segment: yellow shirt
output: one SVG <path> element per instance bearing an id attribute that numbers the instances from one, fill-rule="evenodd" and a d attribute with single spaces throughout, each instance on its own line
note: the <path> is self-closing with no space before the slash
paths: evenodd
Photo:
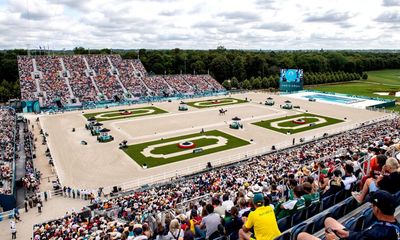
<path id="1" fill-rule="evenodd" d="M 262 206 L 264 207 L 259 207 L 254 211 L 250 213 L 246 222 L 245 225 L 246 228 L 249 229 L 253 227 L 254 229 L 255 236 L 257 240 L 272 240 L 280 235 L 280 231 L 278 227 L 277 222 L 273 208 L 270 206 Z"/>

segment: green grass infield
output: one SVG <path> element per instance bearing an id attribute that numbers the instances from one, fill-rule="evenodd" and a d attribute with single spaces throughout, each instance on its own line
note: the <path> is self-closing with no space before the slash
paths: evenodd
<path id="1" fill-rule="evenodd" d="M 245 103 L 248 101 L 244 100 L 233 98 L 224 98 L 220 99 L 213 99 L 190 102 L 187 102 L 187 105 L 197 108 L 201 108 L 218 107 L 223 106 L 236 104 Z"/>
<path id="2" fill-rule="evenodd" d="M 306 114 L 301 114 L 284 117 L 263 121 L 252 123 L 257 126 L 265 128 L 285 134 L 289 133 L 293 134 L 318 128 L 339 123 L 344 121 L 342 120 L 313 114 L 305 113 Z M 298 124 L 289 119 L 303 119 L 307 122 L 304 124 Z M 276 126 L 272 126 L 273 123 L 287 119 L 288 119 L 288 121 L 284 121 L 276 124 Z M 320 120 L 319 118 L 325 119 L 325 122 L 321 123 L 316 123 Z M 292 129 L 287 129 L 287 127 L 296 127 L 300 128 Z M 315 123 L 315 125 L 309 125 Z M 300 126 L 305 126 L 303 127 L 299 127 Z"/>
<path id="3" fill-rule="evenodd" d="M 148 168 L 154 167 L 175 162 L 189 159 L 214 153 L 227 150 L 244 146 L 250 144 L 249 142 L 217 130 L 213 130 L 206 132 L 186 135 L 170 138 L 147 142 L 131 145 L 124 149 L 124 152 L 140 165 L 146 164 Z M 202 138 L 194 140 L 189 139 L 205 135 L 203 136 L 209 136 L 222 137 L 226 139 L 227 143 L 221 146 L 217 146 L 213 148 L 205 149 L 201 152 L 193 153 L 193 149 L 203 148 L 213 144 L 217 143 L 217 139 Z M 178 153 L 184 151 L 189 151 L 183 154 L 166 158 L 161 156 L 157 157 L 149 156 L 142 153 L 147 147 L 158 144 L 161 144 L 166 143 L 162 146 L 155 147 L 149 152 L 152 154 L 162 154 L 162 155 Z M 173 142 L 181 139 L 187 139 L 195 144 L 197 146 L 192 149 L 183 149 L 179 148 L 177 143 L 173 143 Z M 167 143 L 171 141 L 171 145 Z"/>
<path id="4" fill-rule="evenodd" d="M 83 114 L 84 117 L 88 119 L 92 117 L 95 117 L 97 121 L 102 122 L 100 121 L 105 121 L 121 119 L 137 117 L 152 115 L 156 114 L 167 113 L 167 111 L 161 109 L 156 107 L 150 106 L 152 107 L 148 107 L 134 108 L 124 109 L 124 111 L 132 112 L 130 113 L 132 114 L 125 115 L 121 114 L 124 112 L 121 110 L 107 111 Z"/>

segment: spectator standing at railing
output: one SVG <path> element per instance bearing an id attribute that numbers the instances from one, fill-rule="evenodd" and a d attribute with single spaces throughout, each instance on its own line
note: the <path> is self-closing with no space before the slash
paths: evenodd
<path id="1" fill-rule="evenodd" d="M 28 200 L 26 197 L 24 201 L 25 212 L 28 212 Z"/>
<path id="2" fill-rule="evenodd" d="M 40 200 L 37 204 L 38 209 L 38 213 L 42 213 L 42 204 Z"/>
<path id="3" fill-rule="evenodd" d="M 28 199 L 28 203 L 30 208 L 33 208 L 33 201 L 32 197 L 29 197 Z"/>
<path id="4" fill-rule="evenodd" d="M 11 219 L 10 222 L 10 226 L 12 237 L 12 239 L 16 239 L 16 234 L 17 232 L 16 225 L 15 221 Z"/>
<path id="5" fill-rule="evenodd" d="M 16 223 L 18 220 L 18 222 L 22 221 L 20 218 L 19 208 L 18 210 L 18 208 L 14 208 L 14 216 Z"/>

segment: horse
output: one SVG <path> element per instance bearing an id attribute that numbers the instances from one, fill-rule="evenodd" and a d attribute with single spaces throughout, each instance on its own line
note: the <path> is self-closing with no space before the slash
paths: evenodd
<path id="1" fill-rule="evenodd" d="M 220 116 L 221 115 L 226 115 L 224 114 L 228 111 L 227 110 L 226 108 L 225 110 L 221 108 L 219 111 Z"/>

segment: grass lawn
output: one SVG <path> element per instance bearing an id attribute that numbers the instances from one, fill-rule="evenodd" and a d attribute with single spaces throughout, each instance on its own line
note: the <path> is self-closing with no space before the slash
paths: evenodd
<path id="1" fill-rule="evenodd" d="M 307 86 L 306 89 L 316 90 L 326 92 L 331 92 L 347 94 L 354 95 L 371 97 L 375 98 L 396 99 L 396 97 L 392 96 L 381 96 L 373 93 L 376 92 L 381 92 L 400 91 L 400 87 L 396 87 L 384 85 L 378 85 L 373 83 L 367 82 L 343 82 L 339 84 L 332 84 L 313 86 Z"/>
<path id="2" fill-rule="evenodd" d="M 392 110 L 398 112 L 400 112 L 400 105 L 398 105 L 396 104 L 395 106 L 386 108 L 388 110 Z"/>
<path id="3" fill-rule="evenodd" d="M 88 119 L 92 117 L 95 117 L 98 122 L 112 120 L 120 119 L 137 117 L 151 115 L 156 114 L 167 113 L 167 111 L 161 109 L 156 107 L 142 107 L 140 108 L 134 108 L 124 109 L 124 110 L 132 112 L 132 114 L 128 115 L 121 115 L 122 111 L 118 110 L 110 111 L 99 112 L 83 114 L 84 117 Z M 154 110 L 154 112 L 148 112 L 148 110 Z"/>
<path id="4" fill-rule="evenodd" d="M 217 130 L 209 131 L 202 134 L 198 133 L 181 136 L 136 144 L 129 146 L 123 150 L 127 154 L 141 166 L 146 163 L 149 168 L 192 158 L 214 153 L 226 150 L 244 146 L 250 144 L 249 142 Z M 146 147 L 153 145 L 162 143 L 166 143 L 174 141 L 181 139 L 189 139 L 187 138 L 202 136 L 202 135 L 213 136 L 220 136 L 225 138 L 229 141 L 226 145 L 218 147 L 203 150 L 202 152 L 185 154 L 169 158 L 156 158 L 145 156 L 141 153 Z M 182 149 L 177 146 L 177 144 L 171 144 L 156 148 L 151 152 L 154 154 L 168 154 L 183 151 L 188 149 Z M 216 143 L 216 139 L 200 139 L 192 141 L 196 144 L 196 148 L 199 147 L 204 147 Z"/>
<path id="5" fill-rule="evenodd" d="M 371 82 L 375 82 L 381 84 L 394 85 L 400 88 L 400 70 L 398 69 L 386 69 L 388 70 L 371 71 L 367 72 L 368 74 L 368 79 L 365 81 Z"/>
<path id="6" fill-rule="evenodd" d="M 379 98 L 392 99 L 400 99 L 400 98 L 393 96 L 382 96 L 373 93 L 376 92 L 393 92 L 400 91 L 400 70 L 382 70 L 378 71 L 372 71 L 368 72 L 368 80 L 363 80 L 348 82 L 343 82 L 332 84 L 321 85 L 311 86 L 305 86 L 306 89 L 316 90 L 320 91 L 329 92 L 333 92 L 347 94 Z"/>
<path id="7" fill-rule="evenodd" d="M 293 134 L 318 128 L 338 123 L 343 122 L 343 120 L 327 117 L 319 115 L 304 113 L 306 114 L 302 114 L 284 117 L 263 121 L 252 123 L 253 124 L 257 126 L 265 128 L 279 132 L 285 134 L 289 131 Z M 319 120 L 316 118 L 303 118 L 306 122 L 305 127 L 296 129 L 282 129 L 271 126 L 271 123 L 286 119 L 294 119 L 292 118 L 300 119 L 305 116 L 316 117 L 320 117 L 326 119 L 326 123 L 317 124 L 313 126 L 309 126 L 310 123 L 316 122 Z M 299 126 L 299 124 L 295 124 L 291 120 L 289 121 L 280 123 L 278 126 L 286 127 L 290 127 Z"/>
<path id="8" fill-rule="evenodd" d="M 234 98 L 223 98 L 221 99 L 213 99 L 190 102 L 187 102 L 187 105 L 197 108 L 203 108 L 216 107 L 230 105 L 244 103 L 248 101 Z M 215 103 L 215 101 L 218 101 L 218 103 Z"/>

